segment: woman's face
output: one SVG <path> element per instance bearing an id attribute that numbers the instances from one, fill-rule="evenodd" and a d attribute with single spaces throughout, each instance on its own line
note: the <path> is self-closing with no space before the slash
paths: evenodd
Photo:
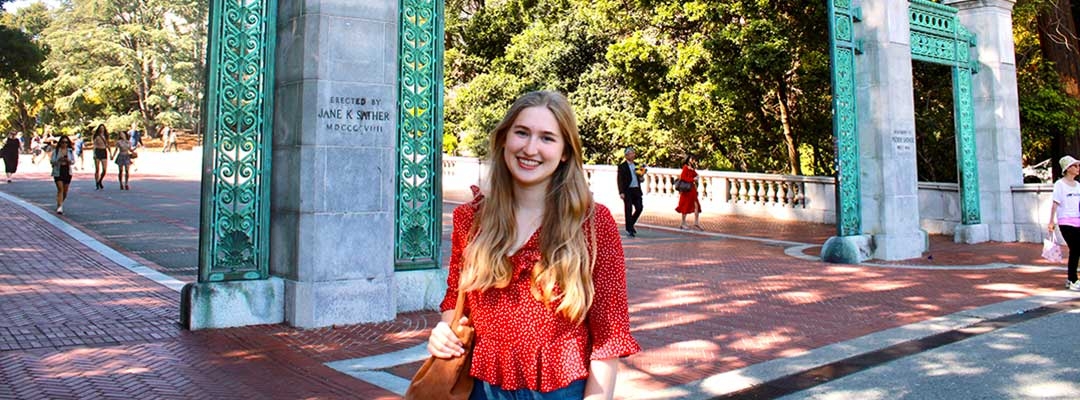
<path id="1" fill-rule="evenodd" d="M 503 157 L 517 186 L 524 187 L 547 184 L 562 161 L 565 161 L 564 151 L 566 143 L 558 123 L 553 113 L 544 106 L 524 108 L 517 116 L 506 134 L 503 149 Z"/>

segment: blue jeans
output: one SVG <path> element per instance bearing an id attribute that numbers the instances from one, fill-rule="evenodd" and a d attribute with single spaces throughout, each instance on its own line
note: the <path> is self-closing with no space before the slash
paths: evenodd
<path id="1" fill-rule="evenodd" d="M 567 386 L 548 393 L 544 393 L 527 389 L 509 390 L 505 390 L 497 386 L 488 383 L 479 379 L 474 379 L 474 386 L 469 398 L 470 400 L 583 400 L 586 380 L 584 379 L 578 380 L 571 383 Z"/>

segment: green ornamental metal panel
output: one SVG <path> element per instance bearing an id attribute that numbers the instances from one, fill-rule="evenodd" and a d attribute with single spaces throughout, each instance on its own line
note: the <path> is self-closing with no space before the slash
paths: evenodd
<path id="1" fill-rule="evenodd" d="M 924 0 L 909 0 L 909 20 L 911 28 L 911 43 L 912 59 L 921 61 L 952 66 L 956 146 L 961 206 L 961 222 L 966 225 L 979 224 L 981 219 L 978 183 L 978 169 L 974 123 L 974 105 L 971 75 L 978 70 L 977 58 L 971 56 L 971 48 L 976 44 L 976 38 L 959 23 L 956 8 Z"/>
<path id="2" fill-rule="evenodd" d="M 212 0 L 209 20 L 207 94 L 204 108 L 206 125 L 204 143 L 200 239 L 199 282 L 264 279 L 268 277 L 270 151 L 273 105 L 274 24 L 276 20 L 276 2 L 265 0 Z"/>
<path id="3" fill-rule="evenodd" d="M 442 208 L 441 177 L 443 118 L 443 2 L 438 0 L 401 0 L 399 4 L 400 14 L 399 80 L 398 159 L 395 263 L 398 270 L 436 268 L 440 267 L 441 221 Z"/>
<path id="4" fill-rule="evenodd" d="M 965 225 L 977 224 L 981 223 L 978 175 L 978 165 L 976 151 L 976 145 L 971 71 L 966 68 L 953 67 L 953 76 L 954 110 L 956 144 L 961 207 L 961 223 Z"/>
<path id="5" fill-rule="evenodd" d="M 857 127 L 857 106 L 855 90 L 855 57 L 858 46 L 854 38 L 853 27 L 858 20 L 858 9 L 851 8 L 851 0 L 829 0 L 828 15 L 830 26 L 831 77 L 833 92 L 833 125 L 837 165 L 836 192 L 838 208 L 837 217 L 838 236 L 851 236 L 861 234 L 861 215 L 859 149 L 859 141 Z"/>

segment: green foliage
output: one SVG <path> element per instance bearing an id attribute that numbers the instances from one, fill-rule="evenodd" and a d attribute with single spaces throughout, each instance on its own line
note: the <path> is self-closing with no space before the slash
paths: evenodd
<path id="1" fill-rule="evenodd" d="M 479 157 L 487 156 L 488 134 L 503 117 L 506 111 L 519 94 L 526 91 L 524 82 L 515 76 L 501 73 L 485 73 L 474 78 L 469 85 L 456 90 L 448 91 L 445 114 L 447 122 L 444 127 L 444 132 L 455 135 L 462 138 L 462 145 L 467 153 Z"/>
<path id="2" fill-rule="evenodd" d="M 5 23 L 17 24 L 49 53 L 42 64 L 45 78 L 17 92 L 28 113 L 59 131 L 76 132 L 98 123 L 106 123 L 110 131 L 127 130 L 133 121 L 146 132 L 156 132 L 162 122 L 186 129 L 197 125 L 201 96 L 206 9 L 209 3 L 205 0 L 72 0 L 51 11 L 38 3 L 1 17 Z M 20 107 L 0 107 L 0 114 L 10 121 Z"/>
<path id="3" fill-rule="evenodd" d="M 953 69 L 949 66 L 918 62 L 914 62 L 913 68 L 914 102 L 916 126 L 916 151 L 919 180 L 927 182 L 957 182 L 958 169 L 956 151 L 954 115 L 954 104 L 951 74 Z"/>
<path id="4" fill-rule="evenodd" d="M 1043 59 L 1039 42 L 1036 17 L 1041 10 L 1055 3 L 1042 0 L 1019 1 L 1014 11 L 1014 41 L 1015 45 L 1023 159 L 1025 164 L 1035 164 L 1045 159 L 1054 157 L 1055 146 L 1054 137 L 1060 137 L 1062 141 L 1075 141 L 1076 132 L 1080 131 L 1080 101 L 1067 95 L 1062 83 L 1052 65 Z"/>
<path id="5" fill-rule="evenodd" d="M 444 153 L 453 156 L 458 156 L 459 141 L 456 135 L 448 133 L 444 133 L 442 145 Z"/>
<path id="6" fill-rule="evenodd" d="M 34 132 L 42 109 L 45 105 L 46 93 L 40 88 L 40 84 L 49 78 L 49 74 L 43 67 L 49 49 L 36 40 L 40 32 L 45 8 L 40 2 L 25 8 L 18 14 L 0 14 L 0 85 L 6 89 L 0 98 L 0 129 L 11 129 L 23 132 Z"/>
<path id="7" fill-rule="evenodd" d="M 524 0 L 500 2 L 448 1 L 447 83 L 450 88 L 447 104 L 447 128 L 462 138 L 462 146 L 479 155 L 486 147 L 487 134 L 514 98 L 527 90 L 552 89 L 566 93 L 575 107 L 588 162 L 614 163 L 623 157 L 619 149 L 630 144 L 639 148 L 639 159 L 651 165 L 677 166 L 686 153 L 695 153 L 706 168 L 752 171 L 806 170 L 812 173 L 832 173 L 828 62 L 823 5 L 779 2 L 705 1 Z M 814 147 L 807 156 L 787 153 L 786 148 L 805 149 L 804 142 Z"/>

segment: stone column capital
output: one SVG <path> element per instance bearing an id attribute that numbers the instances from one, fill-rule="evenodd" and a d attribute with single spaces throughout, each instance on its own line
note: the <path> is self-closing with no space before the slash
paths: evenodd
<path id="1" fill-rule="evenodd" d="M 944 0 L 942 4 L 954 7 L 960 10 L 968 10 L 986 8 L 996 8 L 1011 12 L 1017 0 Z"/>

